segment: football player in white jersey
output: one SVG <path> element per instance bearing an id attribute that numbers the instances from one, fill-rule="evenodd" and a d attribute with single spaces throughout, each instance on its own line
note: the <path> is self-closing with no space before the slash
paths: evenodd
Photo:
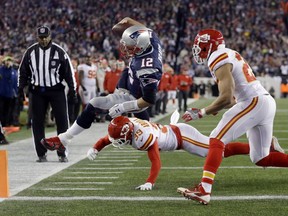
<path id="1" fill-rule="evenodd" d="M 84 110 L 86 106 L 92 98 L 96 97 L 96 90 L 97 86 L 96 75 L 96 71 L 97 69 L 95 65 L 91 65 L 91 62 L 89 57 L 86 57 L 85 59 L 85 63 L 79 64 L 77 68 L 78 69 L 79 77 L 79 81 L 80 85 L 79 89 L 79 93 L 82 103 L 82 107 Z"/>
<path id="2" fill-rule="evenodd" d="M 228 108 L 228 110 L 223 114 L 222 118 L 210 135 L 208 156 L 205 161 L 201 183 L 195 187 L 189 188 L 178 188 L 177 191 L 189 199 L 195 200 L 203 204 L 209 204 L 210 197 L 215 175 L 222 161 L 222 155 L 226 144 L 246 133 L 249 143 L 251 161 L 257 165 L 265 167 L 271 166 L 282 167 L 288 167 L 288 156 L 280 152 L 270 152 L 273 128 L 273 123 L 276 110 L 276 104 L 273 98 L 265 89 L 255 77 L 251 68 L 242 56 L 236 51 L 225 47 L 225 42 L 222 33 L 214 29 L 206 29 L 199 31 L 195 38 L 192 50 L 195 61 L 199 64 L 206 64 L 209 68 L 211 75 L 218 84 L 219 96 L 209 105 L 202 109 L 194 108 L 186 111 L 182 117 L 186 121 L 194 120 L 202 118 L 208 115 L 214 114 L 223 109 Z"/>
<path id="3" fill-rule="evenodd" d="M 209 137 L 202 134 L 195 128 L 185 123 L 177 123 L 177 119 L 172 121 L 171 125 L 163 125 L 150 122 L 146 120 L 142 120 L 138 118 L 129 118 L 124 116 L 120 116 L 113 119 L 108 126 L 108 135 L 98 140 L 94 146 L 88 150 L 87 157 L 91 160 L 95 159 L 100 151 L 106 146 L 111 144 L 116 147 L 121 147 L 125 145 L 130 145 L 134 148 L 141 151 L 147 151 L 151 164 L 150 174 L 145 183 L 135 188 L 141 190 L 152 190 L 161 168 L 161 163 L 159 151 L 172 151 L 181 149 L 198 156 L 203 157 L 207 156 L 209 145 Z M 227 144 L 222 157 L 227 157 L 235 155 L 245 154 L 249 155 L 249 145 L 246 143 L 240 143 L 236 142 Z M 275 139 L 271 151 L 283 151 Z"/>

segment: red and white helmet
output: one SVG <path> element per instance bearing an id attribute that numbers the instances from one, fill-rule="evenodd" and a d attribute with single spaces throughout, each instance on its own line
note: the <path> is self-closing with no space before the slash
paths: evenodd
<path id="1" fill-rule="evenodd" d="M 210 54 L 217 50 L 218 46 L 221 44 L 225 45 L 224 37 L 220 31 L 213 29 L 205 29 L 203 30 L 202 30 L 196 35 L 192 49 L 193 57 L 194 55 L 194 60 L 199 64 L 204 64 L 207 60 L 209 58 Z"/>
<path id="2" fill-rule="evenodd" d="M 123 56 L 124 57 L 128 58 L 132 57 L 136 55 L 140 55 L 151 45 L 150 36 L 148 29 L 144 26 L 140 26 L 136 25 L 128 28 L 123 32 L 122 37 L 120 41 L 120 51 Z"/>
<path id="3" fill-rule="evenodd" d="M 109 139 L 113 146 L 118 147 L 120 147 L 126 145 L 130 145 L 131 143 L 132 137 L 132 133 L 134 128 L 133 124 L 129 119 L 128 117 L 122 116 L 118 116 L 111 121 L 108 127 L 108 135 Z"/>

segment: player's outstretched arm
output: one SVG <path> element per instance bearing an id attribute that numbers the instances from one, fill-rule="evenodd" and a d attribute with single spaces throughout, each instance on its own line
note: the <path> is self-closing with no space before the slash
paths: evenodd
<path id="1" fill-rule="evenodd" d="M 112 27 L 112 32 L 117 36 L 121 37 L 123 32 L 128 28 L 131 26 L 136 25 L 146 26 L 141 23 L 129 17 L 126 17 L 124 18 L 119 22 Z"/>
<path id="2" fill-rule="evenodd" d="M 154 144 L 147 150 L 148 156 L 151 162 L 151 167 L 149 176 L 145 184 L 143 184 L 135 188 L 137 190 L 152 190 L 153 187 L 156 180 L 161 169 L 161 163 L 159 149 L 158 145 L 158 141 L 156 140 Z"/>
<path id="3" fill-rule="evenodd" d="M 111 144 L 111 142 L 109 140 L 108 135 L 104 136 L 106 137 L 101 138 L 95 143 L 93 147 L 88 150 L 87 155 L 88 159 L 91 160 L 95 160 L 99 152 L 106 146 Z"/>

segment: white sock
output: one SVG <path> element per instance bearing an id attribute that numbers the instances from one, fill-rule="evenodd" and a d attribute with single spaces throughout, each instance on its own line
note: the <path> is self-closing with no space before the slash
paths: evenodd
<path id="1" fill-rule="evenodd" d="M 70 140 L 74 138 L 73 137 L 79 134 L 83 131 L 86 130 L 80 126 L 76 123 L 76 120 L 71 127 L 64 133 L 59 134 L 58 136 L 60 140 L 63 144 L 65 146 L 66 146 L 72 141 Z"/>
<path id="2" fill-rule="evenodd" d="M 212 185 L 204 182 L 201 182 L 201 184 L 206 193 L 211 193 L 212 189 Z"/>

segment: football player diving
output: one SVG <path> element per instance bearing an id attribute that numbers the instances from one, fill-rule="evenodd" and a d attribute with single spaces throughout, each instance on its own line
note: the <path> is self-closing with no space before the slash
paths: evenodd
<path id="1" fill-rule="evenodd" d="M 128 17 L 126 17 L 118 23 L 112 28 L 112 32 L 117 35 L 121 35 L 120 46 L 121 55 L 129 59 L 129 64 L 128 68 L 125 68 L 118 83 L 118 89 L 111 95 L 95 97 L 90 100 L 87 106 L 70 128 L 64 133 L 58 135 L 58 136 L 45 139 L 44 137 L 41 142 L 48 150 L 58 150 L 65 151 L 66 147 L 74 136 L 89 128 L 94 120 L 96 114 L 110 111 L 109 114 L 112 118 L 119 116 L 123 113 L 134 113 L 135 116 L 141 119 L 149 120 L 149 115 L 146 109 L 150 106 L 155 103 L 158 84 L 162 75 L 162 50 L 159 38 L 154 31 L 148 28 L 141 23 Z"/>
<path id="2" fill-rule="evenodd" d="M 183 150 L 195 155 L 202 157 L 207 157 L 209 146 L 209 137 L 202 134 L 195 128 L 193 126 L 183 123 L 177 123 L 180 114 L 176 111 L 171 115 L 171 123 L 168 125 L 163 125 L 136 118 L 129 118 L 124 116 L 120 116 L 113 119 L 108 126 L 108 135 L 98 140 L 94 146 L 87 151 L 87 156 L 90 160 L 94 160 L 102 149 L 106 146 L 111 144 L 116 147 L 122 147 L 126 145 L 130 145 L 134 148 L 141 151 L 147 151 L 148 156 L 151 163 L 151 167 L 149 176 L 144 184 L 136 187 L 135 189 L 142 190 L 152 190 L 161 168 L 160 151 L 166 151 Z M 249 154 L 249 144 L 236 142 L 234 143 L 230 143 L 226 145 L 223 157 L 229 157 L 235 155 Z M 277 139 L 273 136 L 271 151 L 279 151 L 283 152 L 283 150 L 278 143 Z"/>

